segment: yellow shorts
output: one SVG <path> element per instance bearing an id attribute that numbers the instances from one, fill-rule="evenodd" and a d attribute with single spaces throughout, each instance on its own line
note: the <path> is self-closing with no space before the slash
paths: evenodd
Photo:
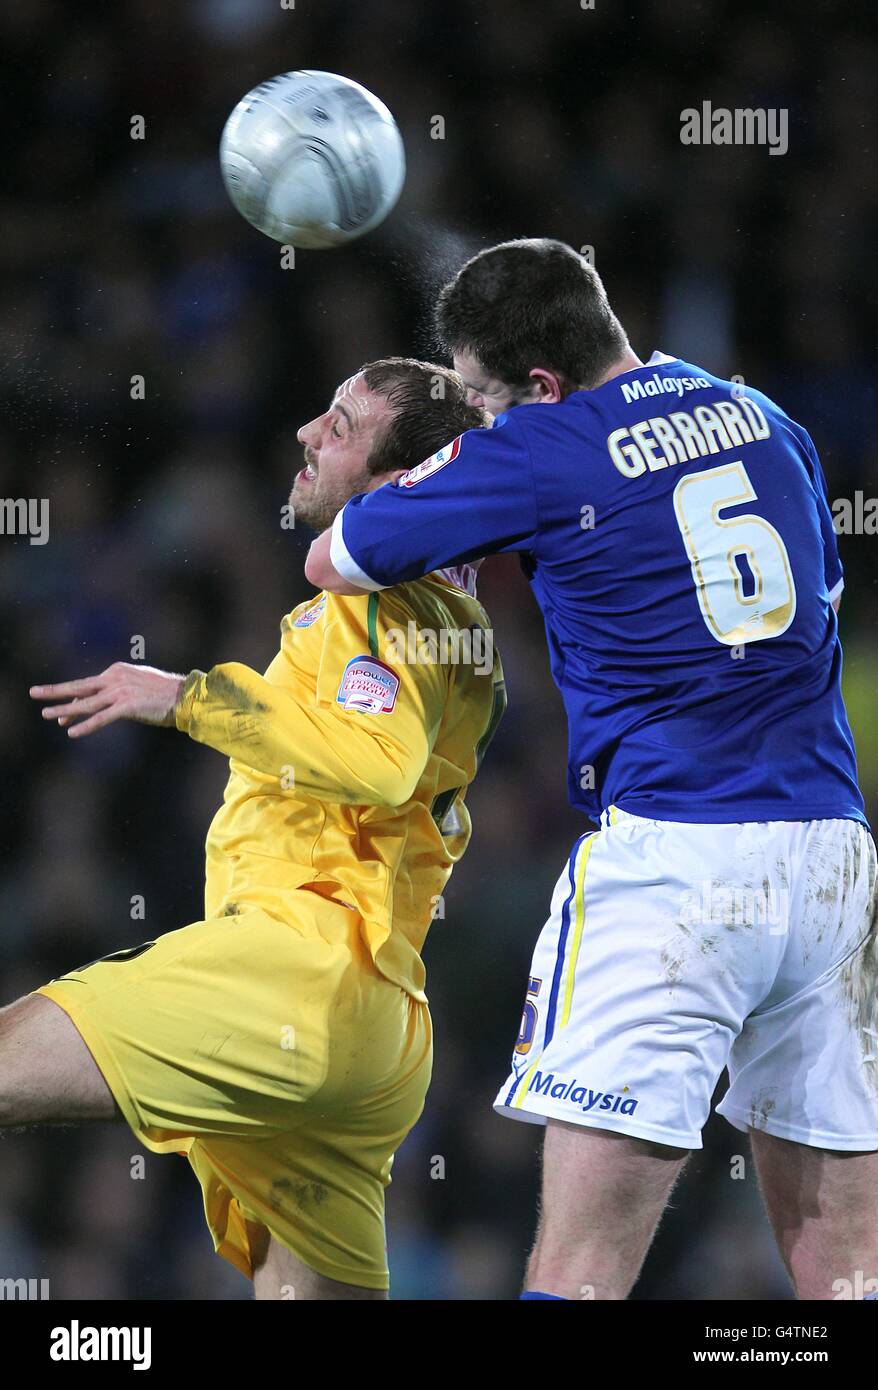
<path id="1" fill-rule="evenodd" d="M 283 920 L 259 909 L 199 922 L 56 979 L 38 990 L 61 1006 L 78 1028 L 135 1135 L 152 1151 L 185 1153 L 202 1185 L 206 1216 L 216 1250 L 250 1278 L 253 1259 L 247 1221 L 260 1223 L 309 1267 L 334 1280 L 378 1290 L 388 1288 L 383 1202 L 394 1152 L 421 1113 L 430 1077 L 433 1039 L 428 1009 L 378 973 L 359 935 L 355 912 L 305 889 L 286 894 Z"/>

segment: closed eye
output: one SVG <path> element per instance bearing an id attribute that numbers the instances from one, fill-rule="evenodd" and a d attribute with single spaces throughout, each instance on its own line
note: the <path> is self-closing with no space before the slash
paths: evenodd
<path id="1" fill-rule="evenodd" d="M 345 437 L 345 433 L 351 429 L 352 423 L 349 414 L 341 404 L 336 402 L 332 409 L 334 420 L 332 428 L 332 436 L 338 439 Z M 340 421 L 345 424 L 345 431 L 341 432 L 339 428 Z"/>

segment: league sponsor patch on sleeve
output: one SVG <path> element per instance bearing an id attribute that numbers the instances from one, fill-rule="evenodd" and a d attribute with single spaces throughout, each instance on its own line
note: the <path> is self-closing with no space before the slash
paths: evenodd
<path id="1" fill-rule="evenodd" d="M 417 465 L 401 476 L 398 482 L 398 486 L 404 488 L 410 488 L 433 474 L 454 460 L 459 453 L 462 436 L 458 436 L 432 456 Z"/>
<path id="2" fill-rule="evenodd" d="M 326 596 L 324 593 L 311 607 L 307 608 L 294 619 L 293 626 L 300 628 L 308 627 L 314 623 L 323 614 L 326 604 Z"/>
<path id="3" fill-rule="evenodd" d="M 381 661 L 368 655 L 363 655 L 351 659 L 345 667 L 339 687 L 336 700 L 345 710 L 369 714 L 390 713 L 394 709 L 400 683 L 398 676 L 391 668 Z"/>

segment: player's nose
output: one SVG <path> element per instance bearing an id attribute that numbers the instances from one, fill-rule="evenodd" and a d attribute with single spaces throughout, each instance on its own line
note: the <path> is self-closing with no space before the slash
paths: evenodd
<path id="1" fill-rule="evenodd" d="M 315 418 L 300 427 L 297 431 L 297 441 L 304 446 L 316 447 L 319 441 L 319 420 Z"/>

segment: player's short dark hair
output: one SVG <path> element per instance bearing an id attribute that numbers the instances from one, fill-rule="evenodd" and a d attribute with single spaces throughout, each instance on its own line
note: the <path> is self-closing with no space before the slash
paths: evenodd
<path id="1" fill-rule="evenodd" d="M 565 391 L 593 388 L 627 347 L 627 335 L 610 307 L 601 278 L 585 258 L 563 242 L 544 238 L 512 240 L 486 249 L 470 259 L 440 293 L 436 311 L 437 327 L 444 346 L 452 353 L 468 352 L 475 356 L 489 375 L 518 390 L 528 387 L 530 370 L 538 366 L 557 374 Z"/>
<path id="2" fill-rule="evenodd" d="M 459 375 L 446 367 L 405 357 L 390 357 L 368 363 L 359 369 L 369 390 L 384 397 L 393 409 L 393 416 L 377 437 L 367 460 L 369 474 L 377 475 L 403 467 L 409 469 L 429 457 L 466 430 L 488 426 L 490 419 L 483 410 L 467 404 L 465 387 Z"/>

